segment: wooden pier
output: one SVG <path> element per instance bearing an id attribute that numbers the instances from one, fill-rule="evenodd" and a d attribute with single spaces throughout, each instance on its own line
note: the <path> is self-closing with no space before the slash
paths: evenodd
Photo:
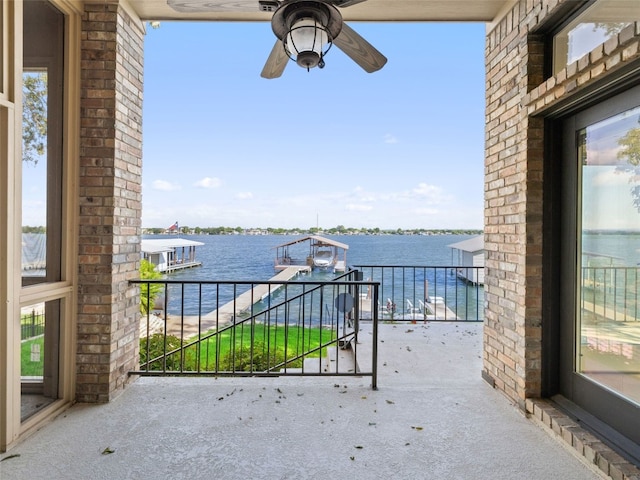
<path id="1" fill-rule="evenodd" d="M 194 316 L 167 315 L 166 329 L 167 334 L 187 338 L 197 335 L 199 330 L 203 332 L 233 323 L 234 318 L 247 311 L 256 303 L 267 298 L 271 294 L 280 288 L 287 282 L 303 272 L 309 272 L 312 268 L 308 266 L 291 266 L 279 272 L 268 281 L 283 282 L 279 284 L 259 284 L 215 310 L 200 317 Z M 144 316 L 141 324 L 141 336 L 146 336 L 146 324 Z"/>

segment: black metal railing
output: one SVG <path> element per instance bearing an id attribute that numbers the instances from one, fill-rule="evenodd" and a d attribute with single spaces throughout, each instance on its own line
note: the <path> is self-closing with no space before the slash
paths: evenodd
<path id="1" fill-rule="evenodd" d="M 372 376 L 372 388 L 377 387 L 377 319 L 378 283 L 353 280 L 359 278 L 357 272 L 350 272 L 332 281 L 206 281 L 136 280 L 131 282 L 142 285 L 143 304 L 151 306 L 143 316 L 140 329 L 140 368 L 130 374 L 149 375 L 279 376 Z M 359 323 L 364 317 L 372 323 L 372 334 L 358 338 Z"/>
<path id="2" fill-rule="evenodd" d="M 380 283 L 379 319 L 395 321 L 399 320 L 458 321 L 480 322 L 484 320 L 484 267 L 436 266 L 366 265 L 357 265 L 352 267 L 362 273 L 364 280 Z"/>
<path id="3" fill-rule="evenodd" d="M 594 321 L 637 321 L 639 310 L 638 284 L 640 279 L 638 267 L 621 267 L 609 266 L 607 267 L 583 267 L 582 272 L 581 305 L 583 313 L 592 316 Z"/>
<path id="4" fill-rule="evenodd" d="M 37 311 L 36 309 L 32 309 L 29 313 L 25 313 L 21 314 L 21 340 L 28 340 L 32 338 L 41 336 L 44 334 L 45 322 L 45 316 L 44 311 Z"/>
<path id="5" fill-rule="evenodd" d="M 479 267 L 447 267 L 359 265 L 328 281 L 210 281 L 136 280 L 131 283 L 141 284 L 141 304 L 149 307 L 140 325 L 140 368 L 130 374 L 151 375 L 277 376 L 372 376 L 372 388 L 377 387 L 377 354 L 378 322 L 483 321 L 483 269 Z M 360 325 L 371 324 L 372 335 L 359 335 Z"/>

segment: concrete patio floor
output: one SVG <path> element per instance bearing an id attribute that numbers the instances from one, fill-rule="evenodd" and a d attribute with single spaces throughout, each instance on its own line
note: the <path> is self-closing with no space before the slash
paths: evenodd
<path id="1" fill-rule="evenodd" d="M 0 480 L 102 479 L 295 479 L 328 478 L 367 479 L 549 479 L 576 480 L 604 478 L 547 432 L 525 416 L 501 394 L 481 379 L 482 324 L 453 323 L 380 325 L 378 391 L 370 390 L 370 378 L 153 378 L 140 378 L 112 403 L 104 405 L 77 405 L 0 457 Z"/>

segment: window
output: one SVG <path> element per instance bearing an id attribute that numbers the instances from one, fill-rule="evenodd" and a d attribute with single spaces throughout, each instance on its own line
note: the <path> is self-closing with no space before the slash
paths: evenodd
<path id="1" fill-rule="evenodd" d="M 63 237 L 63 135 L 64 15 L 47 1 L 31 1 L 24 10 L 24 70 L 22 78 L 23 106 L 22 131 L 22 259 L 21 263 L 23 295 L 31 300 L 20 311 L 21 341 L 20 348 L 21 418 L 23 422 L 58 398 L 60 394 L 60 336 L 63 299 L 61 293 L 51 293 L 62 279 Z M 33 286 L 38 286 L 38 294 L 29 293 Z"/>
<path id="2" fill-rule="evenodd" d="M 576 61 L 610 38 L 616 35 L 627 26 L 640 19 L 640 2 L 631 2 L 627 0 L 599 0 L 572 20 L 553 37 L 553 67 L 552 71 L 554 75 L 568 65 Z"/>
<path id="3" fill-rule="evenodd" d="M 23 236 L 22 269 L 23 285 L 61 280 L 62 196 L 62 152 L 63 40 L 64 16 L 47 2 L 34 2 L 25 14 L 25 41 L 23 85 L 22 192 L 22 216 Z"/>

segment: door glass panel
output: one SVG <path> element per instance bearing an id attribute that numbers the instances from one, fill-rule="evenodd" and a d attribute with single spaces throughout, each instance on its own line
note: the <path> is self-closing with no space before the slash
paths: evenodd
<path id="1" fill-rule="evenodd" d="M 21 365 L 21 417 L 23 421 L 50 403 L 58 397 L 58 337 L 60 313 L 60 301 L 57 300 L 30 305 L 21 309 L 20 327 L 21 335 L 21 353 L 20 357 Z"/>
<path id="2" fill-rule="evenodd" d="M 46 275 L 47 259 L 46 242 L 47 180 L 47 98 L 48 76 L 46 70 L 25 72 L 23 76 L 23 190 L 22 275 L 25 284 L 44 281 Z"/>
<path id="3" fill-rule="evenodd" d="M 25 40 L 24 55 L 22 144 L 22 271 L 23 285 L 61 280 L 62 196 L 63 171 L 62 167 L 63 81 L 63 50 L 64 16 L 46 1 L 32 1 L 25 10 Z"/>
<path id="4" fill-rule="evenodd" d="M 640 403 L 640 331 L 638 294 L 640 251 L 640 106 L 579 130 L 577 139 L 581 192 L 581 226 L 580 257 L 581 273 L 579 285 L 577 372 L 632 401 Z"/>

